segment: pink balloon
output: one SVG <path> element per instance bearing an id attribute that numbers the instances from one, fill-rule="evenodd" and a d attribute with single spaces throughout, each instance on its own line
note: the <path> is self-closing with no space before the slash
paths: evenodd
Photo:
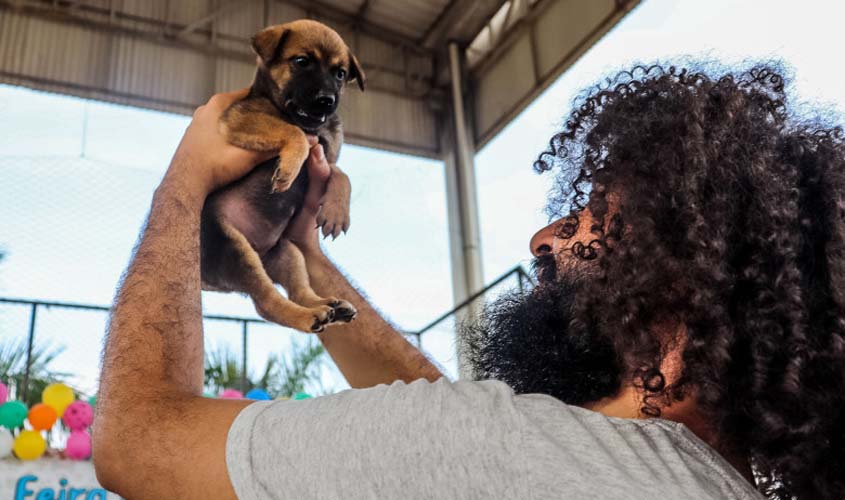
<path id="1" fill-rule="evenodd" d="M 78 400 L 71 404 L 66 408 L 62 418 L 63 423 L 70 429 L 73 431 L 83 431 L 93 423 L 93 409 L 90 404 L 84 401 Z"/>
<path id="2" fill-rule="evenodd" d="M 220 398 L 231 399 L 243 399 L 244 397 L 242 392 L 235 389 L 225 389 L 220 393 Z"/>
<path id="3" fill-rule="evenodd" d="M 6 385 L 1 382 L 0 383 L 0 405 L 1 405 L 6 402 L 8 395 L 8 389 Z"/>
<path id="4" fill-rule="evenodd" d="M 68 458 L 75 460 L 84 460 L 91 456 L 91 437 L 86 431 L 80 430 L 72 431 L 67 441 L 65 453 Z"/>

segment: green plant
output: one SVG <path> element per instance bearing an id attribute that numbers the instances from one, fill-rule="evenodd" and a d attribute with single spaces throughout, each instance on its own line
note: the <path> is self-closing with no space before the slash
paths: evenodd
<path id="1" fill-rule="evenodd" d="M 205 354 L 204 370 L 205 376 L 205 386 L 206 392 L 217 394 L 225 388 L 240 388 L 241 378 L 241 373 L 239 367 L 239 361 L 236 356 L 227 346 L 223 346 L 214 351 L 207 351 Z M 247 383 L 252 383 L 248 379 Z M 248 390 L 253 387 L 247 387 Z"/>
<path id="2" fill-rule="evenodd" d="M 294 341 L 288 357 L 271 358 L 279 366 L 270 379 L 270 383 L 267 387 L 268 392 L 277 396 L 291 397 L 299 392 L 304 392 L 307 383 L 314 382 L 320 387 L 320 393 L 325 392 L 321 383 L 320 370 L 323 360 L 324 348 L 320 343 L 309 339 L 306 343 L 300 344 Z"/>
<path id="3" fill-rule="evenodd" d="M 26 363 L 28 346 L 26 338 L 16 340 L 8 340 L 0 343 L 0 379 L 9 385 L 16 394 L 16 398 L 29 405 L 40 401 L 41 394 L 46 386 L 52 383 L 61 381 L 69 376 L 69 374 L 51 370 L 49 365 L 65 350 L 64 346 L 54 346 L 49 342 L 36 342 L 33 346 L 26 394 L 21 395 L 26 371 Z"/>
<path id="4" fill-rule="evenodd" d="M 240 362 L 236 354 L 226 346 L 221 347 L 216 350 L 205 352 L 205 391 L 216 395 L 225 388 L 235 388 L 247 391 L 257 387 L 264 389 L 273 397 L 290 397 L 299 392 L 304 392 L 305 386 L 310 383 L 319 386 L 321 395 L 324 391 L 320 378 L 320 368 L 323 362 L 324 347 L 317 342 L 310 340 L 304 343 L 293 342 L 291 349 L 287 355 L 270 355 L 259 378 L 247 374 L 244 388 L 242 384 Z"/>

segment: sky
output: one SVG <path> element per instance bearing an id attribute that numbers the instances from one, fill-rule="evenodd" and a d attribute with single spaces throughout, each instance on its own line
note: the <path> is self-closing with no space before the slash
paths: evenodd
<path id="1" fill-rule="evenodd" d="M 0 85 L 0 245 L 8 254 L 0 264 L 0 297 L 19 297 L 109 305 L 149 206 L 150 198 L 190 118 Z M 548 222 L 543 209 L 551 178 L 534 174 L 530 165 L 562 122 L 577 92 L 634 63 L 659 61 L 680 64 L 689 59 L 717 60 L 744 68 L 751 61 L 781 59 L 792 68 L 795 100 L 837 112 L 845 112 L 845 73 L 835 58 L 845 43 L 845 5 L 840 1 L 719 0 L 645 0 L 475 156 L 485 282 L 490 282 L 517 264 L 529 265 L 528 241 L 533 233 Z M 346 145 L 339 162 L 353 181 L 352 224 L 349 234 L 325 245 L 326 251 L 389 319 L 402 331 L 415 331 L 452 306 L 452 299 L 443 163 Z M 38 313 L 37 337 L 65 350 L 55 363 L 55 369 L 71 373 L 74 386 L 92 393 L 94 389 L 106 317 L 98 313 L 46 310 Z M 283 352 L 299 334 L 271 326 L 252 326 L 247 350 L 250 371 L 259 372 L 270 354 Z M 456 371 L 452 325 L 448 320 L 422 338 L 422 347 L 452 377 Z M 206 313 L 256 317 L 250 301 L 234 294 L 205 293 L 203 299 Z M 0 339 L 25 337 L 30 313 L 22 307 L 0 305 Z M 240 356 L 240 324 L 206 322 L 207 348 L 227 345 Z M 347 387 L 338 372 L 327 365 L 324 384 L 330 391 Z"/>

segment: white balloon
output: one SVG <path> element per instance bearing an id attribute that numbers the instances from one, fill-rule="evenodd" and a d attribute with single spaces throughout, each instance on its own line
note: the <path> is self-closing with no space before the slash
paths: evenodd
<path id="1" fill-rule="evenodd" d="M 8 429 L 4 427 L 0 427 L 0 458 L 5 458 L 11 455 L 14 443 L 14 439 L 11 433 Z"/>

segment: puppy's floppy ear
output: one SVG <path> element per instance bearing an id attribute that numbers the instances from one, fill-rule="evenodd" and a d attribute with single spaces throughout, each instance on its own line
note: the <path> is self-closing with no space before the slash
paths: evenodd
<path id="1" fill-rule="evenodd" d="M 278 25 L 276 26 L 271 26 L 260 31 L 252 37 L 252 48 L 266 66 L 273 64 L 281 55 L 285 44 L 291 32 L 290 30 Z"/>
<path id="2" fill-rule="evenodd" d="M 357 59 L 350 49 L 347 48 L 350 65 L 349 72 L 349 81 L 356 81 L 361 91 L 365 90 L 366 77 Z"/>

